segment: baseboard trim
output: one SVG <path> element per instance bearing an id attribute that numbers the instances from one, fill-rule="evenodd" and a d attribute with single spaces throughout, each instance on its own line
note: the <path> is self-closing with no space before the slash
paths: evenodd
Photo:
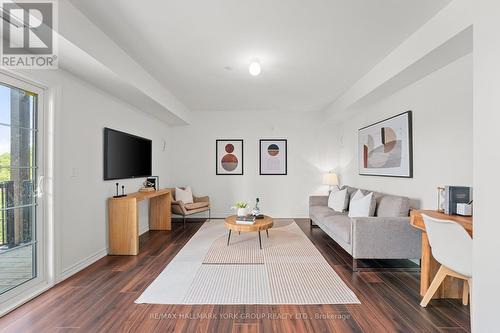
<path id="1" fill-rule="evenodd" d="M 145 233 L 149 231 L 150 229 L 149 230 L 149 225 L 144 226 L 142 229 L 139 230 L 139 236 L 140 236 Z"/>
<path id="2" fill-rule="evenodd" d="M 11 312 L 48 290 L 52 288 L 55 284 L 44 282 L 38 287 L 33 290 L 30 294 L 26 295 L 19 295 L 14 297 L 8 301 L 1 304 L 0 307 L 0 318 Z"/>
<path id="3" fill-rule="evenodd" d="M 105 248 L 85 258 L 77 263 L 66 269 L 62 271 L 57 282 L 61 282 L 89 266 L 101 259 L 107 255 L 107 249 Z"/>
<path id="4" fill-rule="evenodd" d="M 59 283 L 60 283 L 104 257 L 107 255 L 107 249 L 103 249 L 87 257 L 63 271 L 58 275 L 56 273 L 56 279 L 52 282 L 41 282 L 39 286 L 35 287 L 31 293 L 27 295 L 21 295 L 15 296 L 9 301 L 9 305 L 3 304 L 0 307 L 0 317 L 1 317 L 26 303 L 41 294 L 52 288 Z"/>
<path id="5" fill-rule="evenodd" d="M 211 215 L 211 220 L 213 220 L 218 219 L 218 220 L 222 219 L 222 220 L 231 215 L 234 215 L 234 211 L 233 213 L 228 213 L 224 215 Z M 307 216 L 301 217 L 303 216 L 285 217 L 280 217 L 282 216 L 277 217 L 273 215 L 273 218 L 278 219 L 294 219 L 292 220 L 299 219 L 309 219 L 309 217 Z M 197 220 L 204 219 L 204 218 L 208 219 L 208 217 L 206 216 L 199 216 L 193 215 L 191 216 L 186 216 L 186 221 L 193 220 Z M 184 216 L 180 215 L 173 215 L 172 219 L 174 223 L 175 222 L 182 222 Z"/>
<path id="6" fill-rule="evenodd" d="M 275 218 L 286 219 L 296 219 L 309 218 L 308 213 L 301 212 L 297 212 L 294 214 L 268 214 Z M 235 215 L 235 211 L 221 211 L 211 210 L 211 219 L 223 219 L 231 215 Z M 202 212 L 192 215 L 186 216 L 186 220 L 190 219 L 197 219 L 204 218 L 208 217 L 208 213 L 206 212 Z M 182 215 L 171 214 L 173 219 L 183 218 Z"/>

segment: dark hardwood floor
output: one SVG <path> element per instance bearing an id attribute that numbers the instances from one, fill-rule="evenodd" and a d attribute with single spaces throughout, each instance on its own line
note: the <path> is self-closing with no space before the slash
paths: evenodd
<path id="1" fill-rule="evenodd" d="M 418 291 L 419 273 L 387 271 L 353 273 L 350 268 L 352 258 L 319 228 L 309 229 L 309 222 L 305 219 L 295 219 L 299 225 L 345 282 L 352 288 L 361 301 L 361 305 L 200 305 L 194 306 L 134 304 L 134 301 L 157 276 L 203 223 L 199 222 L 188 223 L 184 229 L 181 223 L 175 223 L 171 232 L 149 232 L 141 237 L 141 253 L 137 256 L 107 256 L 89 267 L 0 319 L 0 332 L 206 332 L 470 332 L 469 307 L 461 305 L 460 300 L 433 300 L 427 308 L 419 307 L 420 297 Z"/>

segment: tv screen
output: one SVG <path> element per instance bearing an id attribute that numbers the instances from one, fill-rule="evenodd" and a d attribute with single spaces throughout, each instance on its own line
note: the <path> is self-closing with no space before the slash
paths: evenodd
<path id="1" fill-rule="evenodd" d="M 130 178 L 151 176 L 152 172 L 152 141 L 144 138 L 133 135 L 108 128 L 104 128 L 104 180 L 110 180 Z"/>

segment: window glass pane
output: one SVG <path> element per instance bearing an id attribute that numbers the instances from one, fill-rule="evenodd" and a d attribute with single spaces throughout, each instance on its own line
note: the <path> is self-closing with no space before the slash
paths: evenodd
<path id="1" fill-rule="evenodd" d="M 0 211 L 0 253 L 4 250 L 28 243 L 34 240 L 34 233 L 33 224 L 36 206 L 29 206 L 27 207 L 8 209 Z"/>
<path id="2" fill-rule="evenodd" d="M 36 100 L 36 95 L 16 88 L 0 85 L 0 123 L 9 124 L 18 127 L 33 128 L 33 112 Z"/>
<path id="3" fill-rule="evenodd" d="M 0 168 L 0 210 L 17 206 L 22 206 L 35 203 L 33 192 L 34 187 L 33 174 L 34 170 L 26 168 L 17 169 L 19 168 Z"/>
<path id="4" fill-rule="evenodd" d="M 5 292 L 37 276 L 36 261 L 36 236 L 36 199 L 33 194 L 34 183 L 37 176 L 36 161 L 36 132 L 37 95 L 11 86 L 0 84 L 0 294 Z"/>
<path id="5" fill-rule="evenodd" d="M 2 125 L 0 125 L 0 166 L 5 167 L 22 167 L 26 168 L 33 167 L 32 162 L 33 131 L 27 129 L 11 127 Z"/>
<path id="6" fill-rule="evenodd" d="M 26 245 L 2 251 L 0 249 L 0 294 L 30 280 L 36 276 L 35 253 L 35 246 L 32 244 L 26 244 Z"/>

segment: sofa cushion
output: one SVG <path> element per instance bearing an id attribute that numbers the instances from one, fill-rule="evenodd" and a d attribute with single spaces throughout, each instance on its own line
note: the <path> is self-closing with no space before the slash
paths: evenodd
<path id="1" fill-rule="evenodd" d="M 389 195 L 384 195 L 379 199 L 377 207 L 376 216 L 385 217 L 405 217 L 409 215 L 410 204 L 409 203 L 409 199 L 405 197 Z"/>
<path id="2" fill-rule="evenodd" d="M 337 215 L 342 214 L 342 213 L 334 211 L 334 210 L 326 206 L 311 206 L 309 212 L 310 210 L 310 216 L 314 217 L 315 220 L 321 220 L 327 216 L 333 215 Z"/>
<path id="3" fill-rule="evenodd" d="M 374 216 L 375 211 L 376 207 L 376 201 L 373 193 L 371 193 L 364 195 L 361 190 L 358 190 L 351 200 L 349 212 L 348 217 L 367 217 Z"/>
<path id="4" fill-rule="evenodd" d="M 328 203 L 328 207 L 338 212 L 343 212 L 347 209 L 349 202 L 349 197 L 346 189 L 341 190 L 337 191 L 332 191 L 329 196 Z"/>
<path id="5" fill-rule="evenodd" d="M 353 198 L 359 189 L 364 195 L 365 195 L 369 194 L 371 191 L 362 190 L 357 188 L 345 185 L 345 186 L 342 187 L 342 189 L 347 189 L 349 200 L 347 210 L 351 209 L 349 207 L 351 202 Z"/>
<path id="6" fill-rule="evenodd" d="M 189 203 L 184 205 L 184 206 L 186 209 L 187 210 L 192 210 L 201 208 L 210 206 L 208 202 L 195 202 L 193 203 Z"/>
<path id="7" fill-rule="evenodd" d="M 358 190 L 359 189 L 349 186 L 345 185 L 340 189 L 346 189 L 349 197 L 351 200 L 352 198 Z"/>
<path id="8" fill-rule="evenodd" d="M 343 214 L 338 214 L 334 215 L 327 216 L 321 220 L 324 227 L 328 229 L 337 236 L 345 242 L 349 244 L 351 243 L 351 219 L 347 215 Z"/>

